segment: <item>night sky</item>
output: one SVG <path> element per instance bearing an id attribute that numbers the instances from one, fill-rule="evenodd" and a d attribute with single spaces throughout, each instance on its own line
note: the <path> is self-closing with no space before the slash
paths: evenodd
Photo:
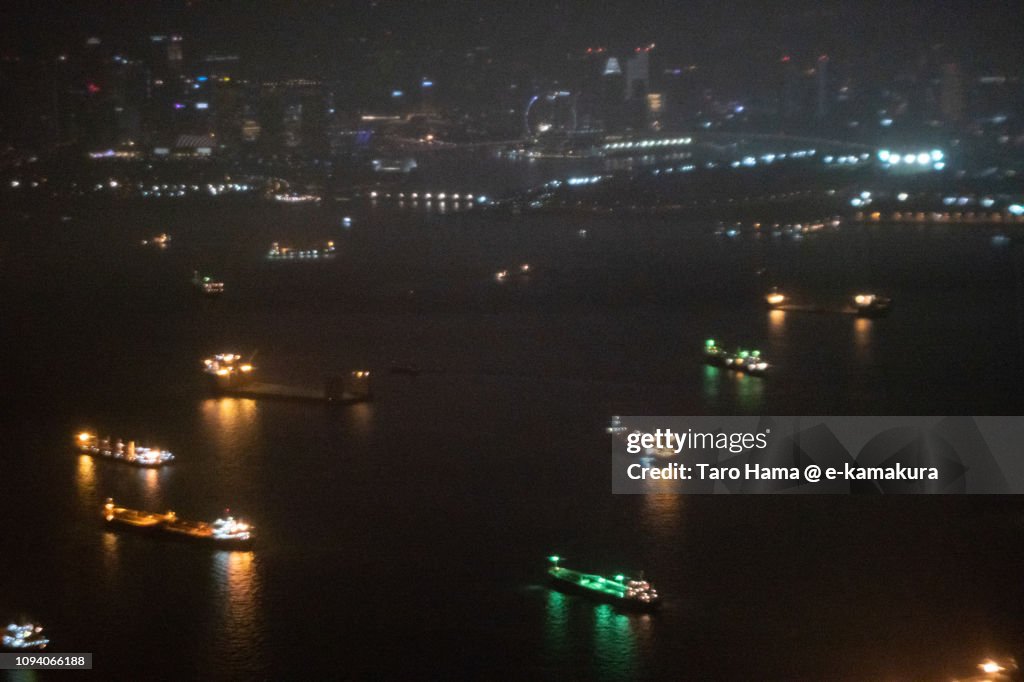
<path id="1" fill-rule="evenodd" d="M 513 54 L 528 70 L 543 69 L 546 62 L 563 59 L 568 51 L 592 45 L 624 47 L 655 42 L 666 58 L 715 65 L 724 72 L 742 73 L 752 62 L 777 59 L 781 53 L 809 56 L 822 51 L 867 70 L 910 59 L 937 45 L 981 68 L 1004 69 L 1019 63 L 1024 50 L 1020 29 L 1024 3 L 983 0 L 979 2 L 903 0 L 852 2 L 797 0 L 782 3 L 650 0 L 607 2 L 520 0 L 515 2 L 492 0 L 429 2 L 351 0 L 347 2 L 248 0 L 128 0 L 45 2 L 4 2 L 0 22 L 4 55 L 43 56 L 60 52 L 94 34 L 128 48 L 154 33 L 179 32 L 203 50 L 238 53 L 258 76 L 299 75 L 329 78 L 344 77 L 343 70 L 355 60 L 373 58 L 379 49 L 391 49 L 410 54 L 469 49 L 483 44 L 507 58 Z"/>

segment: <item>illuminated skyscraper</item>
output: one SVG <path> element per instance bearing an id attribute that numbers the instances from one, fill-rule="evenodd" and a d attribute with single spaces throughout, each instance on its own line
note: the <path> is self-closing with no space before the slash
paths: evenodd
<path id="1" fill-rule="evenodd" d="M 624 99 L 629 100 L 639 97 L 645 99 L 649 84 L 650 77 L 649 58 L 650 46 L 643 48 L 637 48 L 636 52 L 626 61 L 625 78 L 625 88 Z"/>

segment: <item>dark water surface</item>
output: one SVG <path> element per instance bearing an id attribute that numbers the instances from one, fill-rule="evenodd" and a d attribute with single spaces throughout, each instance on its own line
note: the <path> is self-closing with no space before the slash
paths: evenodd
<path id="1" fill-rule="evenodd" d="M 805 238 L 717 238 L 709 225 L 646 217 L 452 215 L 235 204 L 179 204 L 5 212 L 0 241 L 1 377 L 5 392 L 0 461 L 0 616 L 28 614 L 47 625 L 55 651 L 91 651 L 104 679 L 235 679 L 460 677 L 553 679 L 920 680 L 965 675 L 985 656 L 1020 650 L 1024 633 L 1024 502 L 1016 498 L 612 496 L 605 425 L 611 414 L 1018 414 L 1022 398 L 1020 256 L 992 246 L 981 228 L 850 227 Z M 257 351 L 258 370 L 270 381 L 317 384 L 329 373 L 366 367 L 374 372 L 377 402 L 344 408 L 208 397 L 198 372 L 201 357 L 221 350 Z M 257 524 L 260 542 L 252 553 L 229 553 L 104 531 L 98 509 L 109 495 L 124 505 L 213 519 L 226 507 Z M 554 551 L 584 569 L 644 571 L 668 600 L 658 616 L 632 616 L 545 588 L 543 558 Z M 884 291 L 897 301 L 891 318 L 871 321 L 844 316 L 765 312 L 759 297 L 772 283 L 820 300 L 838 300 L 864 286 Z M 152 473 L 72 454 L 70 437 L 83 427 L 163 445 L 179 456 L 173 467 Z M 733 377 L 699 364 L 706 337 L 760 348 L 776 367 L 765 379 Z M 339 244 L 336 261 L 311 264 L 261 262 L 272 240 L 307 246 L 329 237 Z M 197 300 L 187 281 L 195 265 L 224 278 L 228 292 L 218 300 Z M 417 363 L 425 372 L 416 378 L 387 375 L 391 360 Z M 167 251 L 146 250 L 138 242 L 166 230 L 174 236 Z M 507 267 L 514 276 L 498 285 L 492 274 Z M 351 231 L 339 225 L 346 211 L 356 219 Z M 530 277 L 514 275 L 520 263 L 531 263 Z"/>

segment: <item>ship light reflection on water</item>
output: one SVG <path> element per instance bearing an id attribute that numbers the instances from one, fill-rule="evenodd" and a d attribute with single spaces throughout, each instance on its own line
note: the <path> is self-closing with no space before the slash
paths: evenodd
<path id="1" fill-rule="evenodd" d="M 646 494 L 642 496 L 644 502 L 641 512 L 643 526 L 647 527 L 648 533 L 662 545 L 667 545 L 680 542 L 682 538 L 683 496 L 672 492 L 676 485 L 675 481 L 663 479 L 645 479 Z"/>
<path id="2" fill-rule="evenodd" d="M 616 611 L 610 604 L 600 604 L 594 608 L 594 654 L 599 659 L 603 659 L 604 667 L 615 672 L 615 678 L 628 678 L 635 673 L 636 649 L 635 635 L 630 616 Z"/>
<path id="3" fill-rule="evenodd" d="M 201 404 L 202 419 L 212 441 L 216 443 L 219 451 L 235 456 L 240 456 L 257 438 L 257 420 L 259 413 L 257 402 L 251 399 L 229 398 L 205 399 Z"/>
<path id="4" fill-rule="evenodd" d="M 574 630 L 584 626 L 588 621 L 584 620 L 589 612 L 592 617 L 593 656 L 600 661 L 602 669 L 614 671 L 613 678 L 628 679 L 636 675 L 637 635 L 647 638 L 652 620 L 648 614 L 623 614 L 608 604 L 595 605 L 591 602 L 570 597 L 555 589 L 547 589 L 545 608 L 545 643 L 547 657 L 554 663 L 562 665 L 576 660 L 578 652 L 573 643 L 579 636 Z"/>
<path id="5" fill-rule="evenodd" d="M 220 624 L 216 629 L 215 651 L 222 652 L 223 656 L 218 655 L 216 663 L 236 674 L 240 668 L 256 673 L 262 670 L 264 642 L 260 633 L 264 631 L 262 608 L 262 592 L 257 560 L 253 551 L 219 551 L 214 554 L 212 571 Z M 254 673 L 254 677 L 262 676 Z"/>
<path id="6" fill-rule="evenodd" d="M 119 566 L 119 534 L 108 530 L 102 534 L 103 554 L 103 559 L 105 574 L 110 580 L 109 584 L 113 585 L 117 583 L 117 577 L 116 573 Z"/>
<path id="7" fill-rule="evenodd" d="M 160 490 L 160 472 L 154 469 L 146 469 L 138 473 L 143 476 L 144 490 L 144 498 L 147 507 L 153 509 L 161 507 Z"/>
<path id="8" fill-rule="evenodd" d="M 545 628 L 547 636 L 546 641 L 552 655 L 561 660 L 567 660 L 568 653 L 565 649 L 568 643 L 568 613 L 567 596 L 558 590 L 548 589 L 547 594 Z"/>
<path id="9" fill-rule="evenodd" d="M 708 364 L 704 364 L 703 371 L 702 391 L 705 401 L 711 404 L 715 403 L 719 397 L 720 393 L 720 372 L 718 368 Z"/>
<path id="10" fill-rule="evenodd" d="M 868 359 L 867 353 L 870 349 L 870 345 L 872 333 L 873 323 L 871 319 L 864 317 L 857 317 L 854 322 L 854 341 L 859 359 L 863 361 Z"/>
<path id="11" fill-rule="evenodd" d="M 734 374 L 732 375 L 736 384 L 736 394 L 737 402 L 740 408 L 747 413 L 752 414 L 757 414 L 762 410 L 763 402 L 763 395 L 764 383 L 756 378 Z"/>
<path id="12" fill-rule="evenodd" d="M 78 458 L 76 477 L 76 485 L 83 502 L 87 504 L 90 508 L 97 506 L 98 500 L 96 489 L 96 464 L 93 458 L 82 453 Z"/>

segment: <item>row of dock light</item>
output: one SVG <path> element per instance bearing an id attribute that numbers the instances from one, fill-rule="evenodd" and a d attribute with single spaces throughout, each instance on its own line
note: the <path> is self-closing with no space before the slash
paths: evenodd
<path id="1" fill-rule="evenodd" d="M 780 161 L 813 157 L 817 154 L 817 149 L 805 149 L 788 152 L 768 153 L 758 156 L 750 155 L 727 162 L 720 162 L 709 161 L 702 164 L 703 168 L 708 170 L 717 168 L 723 164 L 734 169 L 755 167 L 761 165 L 768 165 Z M 697 164 L 690 163 L 651 170 L 653 175 L 670 174 L 675 172 L 686 173 L 697 170 Z M 861 158 L 856 156 L 842 157 L 840 163 L 848 163 L 853 164 L 864 161 L 869 158 L 867 154 L 863 154 Z M 825 157 L 825 163 L 832 163 L 836 157 L 829 156 Z"/>
<path id="2" fill-rule="evenodd" d="M 1000 224 L 1019 223 L 1024 223 L 1024 215 L 1011 213 L 975 211 L 962 212 L 958 211 L 950 212 L 897 211 L 884 215 L 878 211 L 870 213 L 858 212 L 854 214 L 853 219 L 857 222 L 882 222 L 927 223 L 980 224 L 996 223 Z"/>
<path id="3" fill-rule="evenodd" d="M 941 150 L 935 149 L 927 151 L 908 152 L 902 153 L 884 149 L 877 151 L 877 159 L 885 168 L 904 167 L 914 170 L 943 170 L 945 166 L 945 154 Z"/>
<path id="4" fill-rule="evenodd" d="M 692 138 L 688 137 L 681 137 L 677 138 L 671 138 L 649 139 L 625 142 L 618 142 L 606 143 L 601 146 L 601 151 L 609 151 L 656 148 L 686 145 L 692 144 Z"/>
<path id="5" fill-rule="evenodd" d="M 389 199 L 393 198 L 417 200 L 422 199 L 428 201 L 444 201 L 448 200 L 459 201 L 475 202 L 479 204 L 488 203 L 488 197 L 480 195 L 441 192 L 437 193 L 429 192 L 385 192 L 371 191 L 369 195 L 371 199 L 385 198 Z"/>

